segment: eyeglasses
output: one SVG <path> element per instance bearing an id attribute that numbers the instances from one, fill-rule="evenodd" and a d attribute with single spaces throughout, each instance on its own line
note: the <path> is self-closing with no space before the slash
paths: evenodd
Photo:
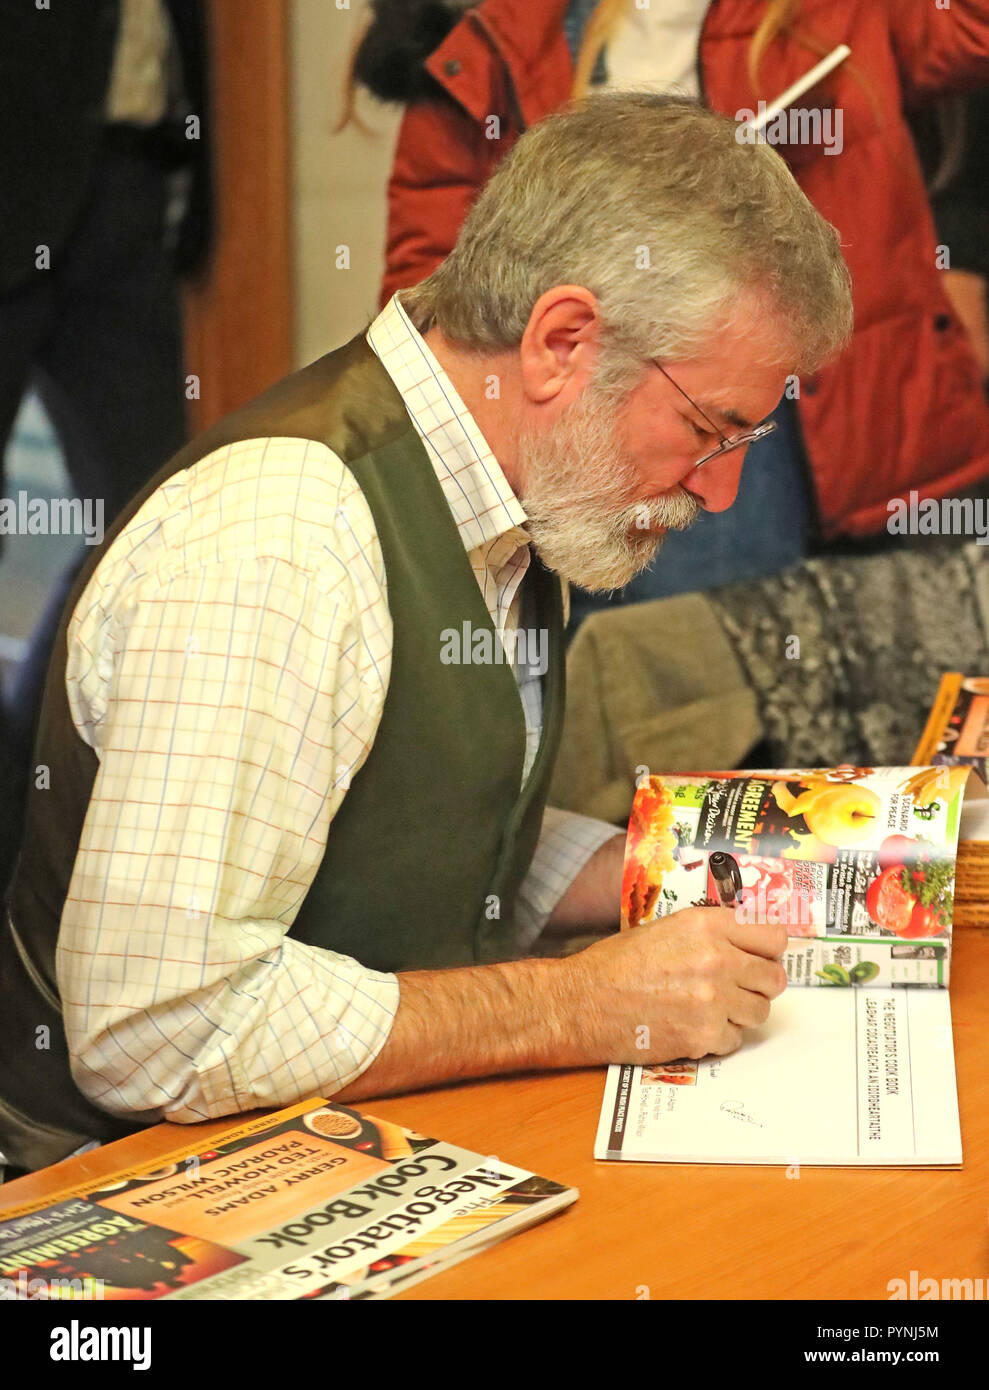
<path id="1" fill-rule="evenodd" d="M 715 431 L 721 441 L 718 447 L 702 457 L 693 467 L 698 468 L 710 460 L 750 444 L 769 435 L 778 427 L 775 421 L 769 421 L 730 437 L 725 435 L 717 426 L 655 359 L 650 359 L 662 374 Z"/>

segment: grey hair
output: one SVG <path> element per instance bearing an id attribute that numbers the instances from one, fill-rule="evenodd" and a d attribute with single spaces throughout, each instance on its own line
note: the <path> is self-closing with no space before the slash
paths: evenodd
<path id="1" fill-rule="evenodd" d="M 768 145 L 739 141 L 735 122 L 684 98 L 641 92 L 599 94 L 553 115 L 524 133 L 487 183 L 466 218 L 453 250 L 433 274 L 400 298 L 420 332 L 436 323 L 447 338 L 470 350 L 503 350 L 519 344 L 538 297 L 558 284 L 580 284 L 596 296 L 611 365 L 654 357 L 676 362 L 696 354 L 721 329 L 753 309 L 771 322 L 773 360 L 807 373 L 835 354 L 849 337 L 852 320 L 850 280 L 835 229 L 811 206 L 782 159 Z"/>

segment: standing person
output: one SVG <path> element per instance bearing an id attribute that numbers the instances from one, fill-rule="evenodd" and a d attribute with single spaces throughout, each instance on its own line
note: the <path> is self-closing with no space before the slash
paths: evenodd
<path id="1" fill-rule="evenodd" d="M 617 933 L 624 837 L 614 826 L 546 806 L 564 710 L 562 579 L 604 589 L 624 582 L 654 556 L 667 530 L 732 504 L 746 451 L 794 371 L 832 357 L 850 331 L 850 292 L 837 238 L 768 147 L 738 145 L 732 123 L 691 103 L 612 93 L 530 130 L 485 189 L 441 270 L 388 305 L 367 331 L 254 400 L 178 453 L 133 501 L 81 576 L 67 606 L 48 680 L 35 756 L 51 768 L 51 789 L 32 788 L 26 837 L 0 931 L 0 1146 L 18 1167 L 55 1159 L 83 1141 L 165 1118 L 187 1123 L 316 1094 L 355 1098 L 497 1072 L 731 1052 L 783 987 L 784 927 L 737 922 L 731 909 L 692 909 L 629 933 Z M 585 932 L 605 937 L 572 956 L 545 959 L 544 934 Z M 634 250 L 654 246 L 655 275 L 636 274 Z"/>
<path id="2" fill-rule="evenodd" d="M 943 273 L 945 287 L 972 343 L 985 385 L 989 389 L 989 165 L 989 87 L 966 96 L 953 98 L 919 112 L 911 120 L 911 127 L 922 162 L 936 222 L 940 245 L 947 251 L 948 264 Z"/>
<path id="3" fill-rule="evenodd" d="M 39 7 L 16 0 L 0 0 L 0 185 L 5 209 L 0 230 L 0 494 L 3 452 L 26 388 L 34 383 L 53 422 L 76 496 L 98 502 L 105 525 L 186 437 L 179 276 L 200 266 L 208 243 L 210 202 L 205 110 L 205 30 L 202 0 L 98 0 L 95 4 Z M 8 880 L 20 838 L 20 806 L 43 682 L 57 622 L 74 575 L 92 548 L 80 542 L 80 555 L 57 583 L 23 660 L 0 704 L 0 765 L 7 764 L 5 808 L 0 821 L 0 891 Z M 191 111 L 199 126 L 186 125 Z"/>
<path id="4" fill-rule="evenodd" d="M 356 57 L 355 78 L 386 99 L 407 101 L 389 185 L 387 260 L 383 297 L 426 276 L 448 251 L 471 201 L 520 133 L 565 102 L 599 86 L 675 88 L 732 117 L 774 99 L 839 43 L 851 46 L 852 58 L 798 103 L 816 122 L 784 122 L 797 140 L 776 146 L 814 205 L 839 229 L 852 275 L 857 331 L 840 359 L 799 383 L 799 397 L 781 401 L 777 431 L 754 450 L 735 508 L 670 541 L 665 566 L 637 578 L 616 601 L 656 597 L 775 572 L 825 543 L 885 539 L 888 500 L 916 488 L 923 498 L 976 489 L 989 474 L 989 414 L 972 345 L 945 289 L 936 251 L 937 238 L 904 112 L 989 79 L 989 0 L 956 0 L 945 10 L 919 0 L 864 5 L 857 0 L 655 0 L 641 8 L 631 0 L 543 0 L 484 0 L 481 4 L 412 5 L 376 0 L 373 25 Z M 605 601 L 573 595 L 575 617 Z M 800 133 L 809 128 L 832 138 L 801 144 Z"/>

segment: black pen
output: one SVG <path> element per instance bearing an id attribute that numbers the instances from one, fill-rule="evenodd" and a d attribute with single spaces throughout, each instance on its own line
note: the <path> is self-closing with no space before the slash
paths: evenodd
<path id="1" fill-rule="evenodd" d="M 734 857 L 724 852 L 717 851 L 710 854 L 709 867 L 715 882 L 720 902 L 725 906 L 734 906 L 737 902 L 737 897 L 743 886 L 740 868 Z"/>

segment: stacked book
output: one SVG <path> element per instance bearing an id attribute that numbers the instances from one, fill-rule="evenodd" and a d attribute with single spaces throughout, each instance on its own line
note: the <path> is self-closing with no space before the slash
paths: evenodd
<path id="1" fill-rule="evenodd" d="M 959 927 L 989 927 L 989 840 L 973 840 L 959 841 L 954 894 L 954 924 Z"/>
<path id="2" fill-rule="evenodd" d="M 989 805 L 976 795 L 975 777 L 989 782 L 989 677 L 965 677 L 960 673 L 949 673 L 943 677 L 924 732 L 913 759 L 915 765 L 969 766 L 973 768 L 960 828 L 954 890 L 954 925 L 961 927 L 989 926 Z"/>

